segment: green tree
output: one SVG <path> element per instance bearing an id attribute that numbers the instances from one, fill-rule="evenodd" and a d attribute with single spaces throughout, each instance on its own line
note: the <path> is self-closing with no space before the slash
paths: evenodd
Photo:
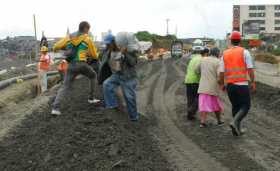
<path id="1" fill-rule="evenodd" d="M 139 41 L 153 41 L 153 37 L 155 37 L 147 31 L 140 31 L 136 33 L 136 36 Z"/>
<path id="2" fill-rule="evenodd" d="M 152 34 L 147 31 L 140 31 L 136 33 L 136 36 L 139 41 L 149 41 L 153 43 L 153 47 L 156 48 L 164 48 L 169 49 L 173 41 L 177 39 L 178 38 L 174 35 L 171 35 L 163 36 L 155 34 Z"/>

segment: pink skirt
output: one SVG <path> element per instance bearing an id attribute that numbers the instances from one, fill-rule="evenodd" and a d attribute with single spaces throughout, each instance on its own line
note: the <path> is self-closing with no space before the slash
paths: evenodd
<path id="1" fill-rule="evenodd" d="M 205 94 L 199 94 L 199 112 L 222 112 L 223 110 L 223 104 L 219 98 L 218 96 L 214 96 Z"/>

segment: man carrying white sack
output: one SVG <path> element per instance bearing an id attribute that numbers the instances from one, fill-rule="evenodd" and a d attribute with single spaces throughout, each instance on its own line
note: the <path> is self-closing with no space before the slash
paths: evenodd
<path id="1" fill-rule="evenodd" d="M 120 86 L 122 89 L 126 103 L 127 103 L 127 108 L 129 115 L 131 121 L 138 121 L 139 117 L 137 110 L 136 96 L 137 76 L 136 69 L 135 67 L 137 63 L 137 54 L 139 47 L 138 41 L 134 34 L 125 32 L 119 32 L 112 43 L 115 43 L 115 48 L 111 51 L 110 56 L 109 62 L 112 73 L 112 75 L 104 81 L 103 86 L 103 92 L 105 100 L 105 108 L 117 108 L 118 104 L 115 92 L 117 87 Z"/>

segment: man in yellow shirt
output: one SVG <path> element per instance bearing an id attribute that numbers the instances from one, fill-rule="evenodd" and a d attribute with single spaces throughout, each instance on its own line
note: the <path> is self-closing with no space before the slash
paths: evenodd
<path id="1" fill-rule="evenodd" d="M 60 108 L 60 104 L 63 98 L 68 94 L 75 77 L 80 74 L 85 76 L 89 78 L 90 82 L 90 91 L 88 99 L 88 103 L 97 103 L 101 101 L 94 98 L 95 88 L 97 75 L 93 68 L 89 65 L 87 61 L 97 60 L 98 56 L 93 41 L 88 34 L 90 29 L 90 23 L 84 21 L 79 24 L 79 28 L 78 32 L 76 32 L 62 39 L 55 44 L 53 49 L 56 51 L 64 48 L 66 59 L 69 64 L 66 76 L 64 80 L 64 84 L 59 90 L 55 100 L 53 104 L 52 115 L 60 115 L 61 113 Z"/>

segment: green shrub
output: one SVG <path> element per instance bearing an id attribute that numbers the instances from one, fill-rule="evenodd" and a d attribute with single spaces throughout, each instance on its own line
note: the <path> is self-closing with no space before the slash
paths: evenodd
<path id="1" fill-rule="evenodd" d="M 162 35 L 152 34 L 147 31 L 140 31 L 136 33 L 136 36 L 139 41 L 149 41 L 153 43 L 153 48 L 164 48 L 169 49 L 173 41 L 177 39 L 175 35 L 161 36 Z"/>
<path id="2" fill-rule="evenodd" d="M 271 50 L 273 51 L 271 52 L 273 55 L 280 56 L 280 48 L 276 48 L 278 49 Z"/>
<path id="3" fill-rule="evenodd" d="M 247 49 L 249 49 L 250 48 L 249 43 L 249 41 L 247 40 L 242 40 L 241 42 L 241 46 Z"/>

